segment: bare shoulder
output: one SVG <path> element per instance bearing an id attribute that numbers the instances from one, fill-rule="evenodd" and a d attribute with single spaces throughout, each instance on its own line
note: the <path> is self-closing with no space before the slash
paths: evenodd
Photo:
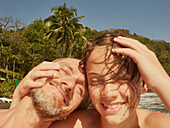
<path id="1" fill-rule="evenodd" d="M 97 111 L 95 110 L 80 110 L 73 112 L 66 120 L 60 121 L 56 121 L 51 124 L 50 128 L 79 128 L 83 127 L 84 128 L 92 126 L 94 126 L 98 123 L 95 122 L 99 122 L 99 115 Z"/>
<path id="2" fill-rule="evenodd" d="M 155 112 L 147 110 L 142 109 L 138 109 L 137 112 L 138 117 L 140 125 L 141 125 L 141 127 L 149 128 L 151 127 L 158 128 L 162 127 L 160 128 L 170 128 L 170 122 L 169 124 L 170 120 L 170 116 L 167 114 L 159 112 Z"/>

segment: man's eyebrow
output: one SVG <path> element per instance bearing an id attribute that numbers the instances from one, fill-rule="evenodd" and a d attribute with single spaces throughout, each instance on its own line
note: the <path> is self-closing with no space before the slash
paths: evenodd
<path id="1" fill-rule="evenodd" d="M 61 63 L 60 65 L 62 70 L 65 72 L 67 72 L 65 73 L 71 75 L 77 72 L 74 72 L 77 70 L 71 66 L 67 63 Z"/>
<path id="2" fill-rule="evenodd" d="M 68 68 L 72 71 L 70 72 L 75 73 L 75 68 L 74 68 L 69 65 Z"/>

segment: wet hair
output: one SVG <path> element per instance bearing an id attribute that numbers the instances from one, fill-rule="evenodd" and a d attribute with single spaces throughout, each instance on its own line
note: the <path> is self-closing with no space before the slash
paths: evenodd
<path id="1" fill-rule="evenodd" d="M 100 77 L 107 76 L 105 75 L 111 74 L 111 76 L 109 79 L 105 80 L 106 82 L 109 81 L 116 82 L 116 81 L 124 79 L 129 81 L 133 87 L 131 87 L 133 91 L 137 93 L 137 97 L 139 97 L 136 86 L 135 85 L 131 83 L 133 79 L 137 77 L 137 81 L 134 81 L 137 83 L 141 77 L 139 71 L 135 62 L 129 57 L 125 55 L 118 54 L 112 53 L 112 49 L 115 48 L 120 48 L 124 47 L 119 44 L 115 42 L 114 43 L 114 38 L 120 36 L 127 37 L 129 36 L 119 31 L 114 31 L 112 32 L 104 32 L 104 34 L 101 34 L 93 40 L 91 40 L 88 42 L 84 51 L 84 57 L 81 61 L 79 67 L 81 71 L 85 74 L 86 84 L 88 84 L 86 71 L 86 67 L 88 59 L 92 52 L 95 48 L 102 47 L 106 49 L 105 58 L 102 62 L 96 62 L 99 63 L 105 63 L 107 70 L 106 74 L 99 76 Z M 132 101 L 134 102 L 128 107 L 133 108 L 135 104 L 136 98 Z M 112 61 L 110 61 L 110 57 L 113 56 L 114 56 L 114 60 Z M 116 70 L 115 68 L 112 68 L 116 66 Z M 109 65 L 113 64 L 112 65 L 112 66 Z M 130 77 L 127 77 L 128 76 Z"/>
<path id="2" fill-rule="evenodd" d="M 130 71 L 131 76 L 129 80 L 131 81 L 138 75 L 140 75 L 136 64 L 131 58 L 125 55 L 117 54 L 112 53 L 112 49 L 115 48 L 121 48 L 125 46 L 118 45 L 120 44 L 114 42 L 114 38 L 119 36 L 123 36 L 126 37 L 128 36 L 118 31 L 117 31 L 114 33 L 108 32 L 100 35 L 93 40 L 92 40 L 88 42 L 86 47 L 84 51 L 84 59 L 81 60 L 79 67 L 84 74 L 85 74 L 87 80 L 86 71 L 86 63 L 90 55 L 94 49 L 98 47 L 105 46 L 106 49 L 105 60 L 102 61 L 104 62 L 98 62 L 101 63 L 105 63 L 107 67 L 107 65 L 112 64 L 108 71 L 105 75 L 112 74 L 112 78 L 111 78 L 107 80 L 115 79 L 115 81 L 119 80 L 120 79 L 124 79 L 124 78 L 129 72 Z M 115 59 L 111 62 L 109 60 L 111 56 L 114 56 Z M 115 65 L 119 65 L 114 71 L 113 68 Z M 115 70 L 119 70 L 117 71 L 115 73 Z"/>

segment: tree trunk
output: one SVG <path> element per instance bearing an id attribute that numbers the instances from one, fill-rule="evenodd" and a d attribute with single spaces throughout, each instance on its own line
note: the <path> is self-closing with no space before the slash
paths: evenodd
<path id="1" fill-rule="evenodd" d="M 65 34 L 64 32 L 64 37 L 62 41 L 62 49 L 61 58 L 65 57 L 64 56 L 64 52 L 65 44 Z"/>
<path id="2" fill-rule="evenodd" d="M 3 40 L 2 40 L 0 48 L 0 60 L 2 58 L 2 54 L 3 44 Z"/>
<path id="3" fill-rule="evenodd" d="M 69 52 L 70 50 L 69 57 L 70 58 L 71 57 L 73 49 L 73 47 L 75 43 L 75 38 L 71 46 Z"/>
<path id="4" fill-rule="evenodd" d="M 64 52 L 64 47 L 65 39 L 63 39 L 62 44 L 62 52 L 61 50 L 62 54 L 61 52 L 61 58 L 63 58 Z"/>
<path id="5" fill-rule="evenodd" d="M 9 58 L 9 56 L 7 56 L 7 61 L 5 67 L 6 75 L 6 79 L 9 80 L 8 71 Z"/>
<path id="6" fill-rule="evenodd" d="M 15 66 L 16 62 L 16 58 L 15 56 L 13 63 L 13 80 L 15 77 Z"/>

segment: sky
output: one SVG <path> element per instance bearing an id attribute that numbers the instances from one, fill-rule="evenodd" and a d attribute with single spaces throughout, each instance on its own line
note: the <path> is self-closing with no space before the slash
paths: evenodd
<path id="1" fill-rule="evenodd" d="M 128 29 L 131 34 L 137 33 L 135 34 L 146 37 L 150 39 L 157 40 L 163 40 L 170 43 L 170 0 L 0 0 L 0 17 L 13 16 L 13 18 L 17 18 L 24 22 L 27 25 L 31 24 L 35 20 L 40 18 L 44 19 L 51 15 L 51 9 L 56 6 L 66 4 L 68 8 L 71 7 L 76 8 L 78 16 L 86 16 L 79 22 L 85 25 L 93 30 L 99 30 L 97 31 L 108 29 L 110 28 L 115 29 Z"/>

